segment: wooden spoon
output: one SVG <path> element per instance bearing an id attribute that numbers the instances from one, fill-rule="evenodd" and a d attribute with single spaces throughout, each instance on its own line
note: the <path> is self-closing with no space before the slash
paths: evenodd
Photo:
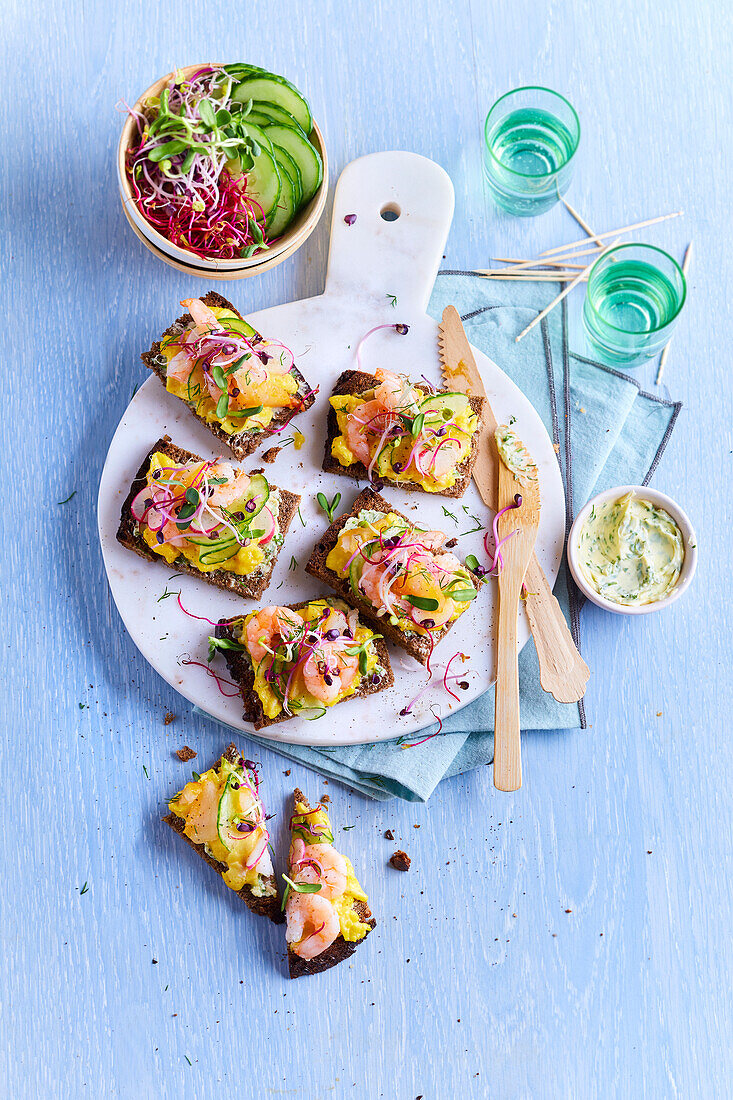
<path id="1" fill-rule="evenodd" d="M 521 498 L 521 504 L 500 515 L 497 526 L 500 541 L 510 536 L 500 550 L 503 562 L 498 579 L 499 601 L 497 635 L 497 674 L 495 694 L 494 786 L 503 791 L 513 791 L 522 787 L 521 762 L 518 660 L 518 609 L 523 580 L 534 549 L 540 517 L 540 497 L 538 471 L 533 459 L 522 442 L 516 438 L 507 426 L 500 426 L 495 433 L 500 456 L 498 502 L 500 510 L 516 504 Z"/>

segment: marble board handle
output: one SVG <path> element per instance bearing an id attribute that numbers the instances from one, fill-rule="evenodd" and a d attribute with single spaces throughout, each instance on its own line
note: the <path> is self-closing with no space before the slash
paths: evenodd
<path id="1" fill-rule="evenodd" d="M 444 250 L 454 211 L 454 191 L 450 178 L 440 166 L 426 158 L 409 152 L 394 151 L 368 155 L 351 162 L 339 177 L 335 192 L 325 295 L 364 298 L 372 295 L 380 310 L 388 294 L 397 297 L 397 311 L 409 315 L 417 311 L 425 312 Z M 350 224 L 343 219 L 349 215 L 357 216 Z"/>

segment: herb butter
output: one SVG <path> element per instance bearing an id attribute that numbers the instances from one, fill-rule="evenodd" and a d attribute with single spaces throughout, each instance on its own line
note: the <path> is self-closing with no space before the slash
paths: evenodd
<path id="1" fill-rule="evenodd" d="M 593 506 L 581 529 L 578 545 L 578 559 L 581 571 L 589 584 L 604 599 L 621 605 L 650 604 L 665 598 L 677 584 L 684 558 L 684 547 L 682 534 L 675 520 L 663 509 L 630 492 L 621 497 Z"/>

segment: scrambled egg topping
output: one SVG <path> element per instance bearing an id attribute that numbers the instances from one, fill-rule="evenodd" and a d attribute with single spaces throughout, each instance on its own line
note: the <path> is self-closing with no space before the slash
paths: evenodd
<path id="1" fill-rule="evenodd" d="M 219 558 L 210 563 L 201 560 L 201 555 L 211 551 L 216 546 L 216 542 L 208 542 L 204 545 L 187 542 L 175 546 L 157 541 L 156 533 L 142 522 L 141 527 L 142 537 L 151 550 L 163 557 L 169 564 L 173 564 L 182 557 L 203 573 L 211 572 L 222 568 L 237 575 L 246 576 L 254 572 L 264 560 L 267 555 L 255 537 L 247 547 L 240 547 L 234 555 L 224 561 Z M 155 485 L 154 473 L 164 467 L 170 467 L 171 459 L 157 451 L 153 456 L 146 476 L 149 486 Z M 201 468 L 200 463 L 189 466 L 179 466 L 180 479 L 187 487 L 192 484 Z M 278 521 L 278 509 L 273 509 L 277 536 L 279 532 Z M 253 522 L 253 529 L 258 530 L 256 516 Z M 236 510 L 236 503 L 230 510 Z"/>
<path id="2" fill-rule="evenodd" d="M 445 473 L 437 477 L 430 473 L 422 474 L 417 470 L 413 460 L 408 470 L 404 469 L 416 442 L 409 431 L 384 446 L 373 465 L 373 475 L 393 483 L 410 482 L 420 485 L 426 492 L 438 492 L 453 486 L 457 479 L 457 467 L 470 455 L 472 437 L 478 426 L 478 419 L 467 399 L 459 402 L 459 410 L 453 413 L 450 429 L 451 435 L 459 440 L 459 446 L 455 448 L 455 460 Z M 331 443 L 331 455 L 343 466 L 347 467 L 359 461 L 349 447 L 345 436 L 349 414 L 357 410 L 361 404 L 372 398 L 372 390 L 363 394 L 353 395 L 338 395 L 330 398 L 330 403 L 336 412 L 339 433 Z"/>
<path id="3" fill-rule="evenodd" d="M 314 697 L 306 688 L 301 666 L 292 678 L 288 691 L 288 701 L 299 703 L 299 707 L 292 709 L 296 714 L 306 707 L 321 711 L 324 706 L 332 706 L 355 693 L 364 678 L 368 677 L 377 668 L 378 658 L 374 645 L 369 645 L 366 650 L 366 664 L 364 672 L 360 669 L 349 686 L 338 694 L 332 702 L 326 703 Z M 255 675 L 254 688 L 262 704 L 264 713 L 269 719 L 277 716 L 284 710 L 281 699 L 265 676 L 271 665 L 269 657 L 257 664 L 253 664 Z M 298 609 L 298 614 L 308 622 L 318 620 L 327 606 L 335 607 L 339 610 L 348 611 L 346 605 L 325 599 L 311 601 L 304 607 Z M 353 641 L 348 647 L 361 645 L 373 636 L 373 631 L 360 624 L 356 628 Z M 238 640 L 246 646 L 246 627 L 258 612 L 251 612 L 235 628 L 235 634 Z M 285 675 L 281 680 L 283 687 L 292 665 L 284 665 Z M 324 620 L 322 627 L 323 632 L 329 629 L 328 620 Z"/>
<path id="4" fill-rule="evenodd" d="M 368 897 L 359 883 L 350 860 L 344 856 L 347 869 L 347 882 L 345 892 L 331 902 L 338 914 L 341 934 L 345 941 L 355 942 L 363 938 L 370 930 L 370 926 L 361 921 L 353 903 L 358 900 L 368 903 Z M 308 807 L 301 803 L 296 803 L 296 818 L 292 822 L 292 838 L 301 837 L 307 845 L 332 841 L 333 837 L 330 821 L 325 809 L 319 806 L 316 812 L 300 818 L 297 815 L 306 813 Z M 315 836 L 311 829 L 317 830 Z M 320 832 L 326 830 L 325 835 Z"/>
<path id="5" fill-rule="evenodd" d="M 166 382 L 167 390 L 187 403 L 209 423 L 219 424 L 227 434 L 234 435 L 241 432 L 266 428 L 280 408 L 295 408 L 300 402 L 294 399 L 298 391 L 298 381 L 292 373 L 280 374 L 268 374 L 267 381 L 257 388 L 258 402 L 264 406 L 260 412 L 244 419 L 225 416 L 221 419 L 216 412 L 217 402 L 209 394 L 200 368 L 194 368 L 187 381 L 167 377 Z M 231 309 L 214 306 L 210 309 L 225 326 L 227 319 L 242 323 Z M 168 363 L 181 349 L 181 345 L 175 341 L 161 345 L 161 353 Z"/>
<path id="6" fill-rule="evenodd" d="M 267 846 L 268 833 L 264 820 L 264 812 L 255 791 L 248 781 L 246 770 L 239 768 L 223 757 L 216 765 L 191 782 L 168 803 L 170 811 L 185 822 L 184 833 L 193 843 L 204 844 L 207 855 L 227 866 L 222 878 L 227 885 L 237 892 L 246 884 L 256 896 L 273 895 L 277 892 L 273 883 L 266 881 L 274 873 Z M 231 839 L 231 822 L 233 817 L 251 822 L 262 821 L 253 831 L 242 834 L 241 838 Z M 253 867 L 247 867 L 256 851 L 263 849 L 262 854 Z M 235 777 L 241 786 L 235 791 L 227 782 L 230 776 Z M 224 806 L 225 788 L 228 801 Z"/>
<path id="7" fill-rule="evenodd" d="M 326 559 L 326 566 L 343 579 L 348 575 L 353 589 L 362 598 L 367 599 L 362 589 L 358 587 L 358 580 L 366 563 L 361 554 L 354 555 L 358 548 L 372 544 L 371 553 L 379 552 L 379 543 L 374 545 L 379 536 L 393 535 L 407 531 L 404 519 L 394 512 L 384 513 L 374 510 L 364 510 L 353 520 L 349 520 L 340 533 L 336 543 Z M 428 573 L 419 563 L 409 566 L 400 587 L 394 586 L 392 590 L 394 596 L 398 597 L 405 591 L 411 594 L 437 600 L 440 608 L 444 606 L 447 596 L 451 594 L 443 590 L 434 576 Z M 419 628 L 409 615 L 397 609 L 389 616 L 390 622 L 404 631 L 427 633 L 423 628 Z M 459 587 L 475 589 L 474 581 L 466 570 L 460 568 L 449 579 L 459 578 L 466 583 Z M 453 622 L 470 606 L 471 600 L 463 602 L 454 599 L 454 613 L 447 622 Z M 370 556 L 368 547 L 364 552 Z"/>

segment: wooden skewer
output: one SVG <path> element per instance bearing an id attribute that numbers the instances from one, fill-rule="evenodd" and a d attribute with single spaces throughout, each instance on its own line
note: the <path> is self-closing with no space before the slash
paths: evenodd
<path id="1" fill-rule="evenodd" d="M 533 260 L 519 261 L 514 264 L 512 269 L 517 271 L 530 268 L 542 267 L 546 265 L 546 261 L 541 258 Z M 597 258 L 600 254 L 601 250 L 599 247 L 594 245 L 593 247 L 573 252 L 571 255 L 572 260 L 587 255 L 592 255 Z M 563 262 L 561 266 L 566 267 L 572 266 Z M 584 270 L 586 265 L 577 265 Z"/>
<path id="2" fill-rule="evenodd" d="M 531 323 L 514 339 L 517 343 L 546 316 L 571 292 L 573 288 L 581 282 L 585 276 L 585 272 L 580 272 L 548 306 L 543 309 Z M 617 238 L 599 253 L 599 258 L 612 249 L 618 242 L 620 238 Z"/>
<path id="3" fill-rule="evenodd" d="M 594 232 L 575 209 L 566 201 L 564 197 L 560 196 L 561 201 L 570 214 L 587 234 L 592 239 L 596 242 L 599 247 L 603 247 L 602 240 Z"/>
<path id="4" fill-rule="evenodd" d="M 497 262 L 514 265 L 527 264 L 533 264 L 538 267 L 549 268 L 557 267 L 562 268 L 569 268 L 584 269 L 586 265 L 580 264 L 567 263 L 560 261 L 548 261 L 546 262 L 522 260 L 517 258 L 497 257 L 492 258 Z"/>
<path id="5" fill-rule="evenodd" d="M 660 384 L 662 379 L 671 343 L 671 337 L 663 349 L 660 358 L 658 370 L 655 381 L 656 386 Z M 681 267 L 684 275 L 686 276 L 689 269 L 693 247 L 692 241 L 690 241 L 685 252 Z"/>
<path id="6" fill-rule="evenodd" d="M 586 265 L 567 263 L 557 260 L 549 260 L 545 261 L 539 260 L 525 260 L 514 257 L 502 257 L 496 256 L 492 258 L 497 262 L 511 265 L 532 264 L 539 267 L 548 268 L 560 267 L 563 268 L 581 268 Z"/>
<path id="7" fill-rule="evenodd" d="M 683 212 L 679 211 L 649 219 L 597 235 L 596 239 L 603 240 L 615 234 L 620 236 L 635 230 L 665 221 L 674 218 L 682 216 Z M 547 250 L 539 255 L 542 257 L 556 256 L 573 251 L 578 247 L 587 243 L 587 237 L 578 241 L 551 249 Z"/>

